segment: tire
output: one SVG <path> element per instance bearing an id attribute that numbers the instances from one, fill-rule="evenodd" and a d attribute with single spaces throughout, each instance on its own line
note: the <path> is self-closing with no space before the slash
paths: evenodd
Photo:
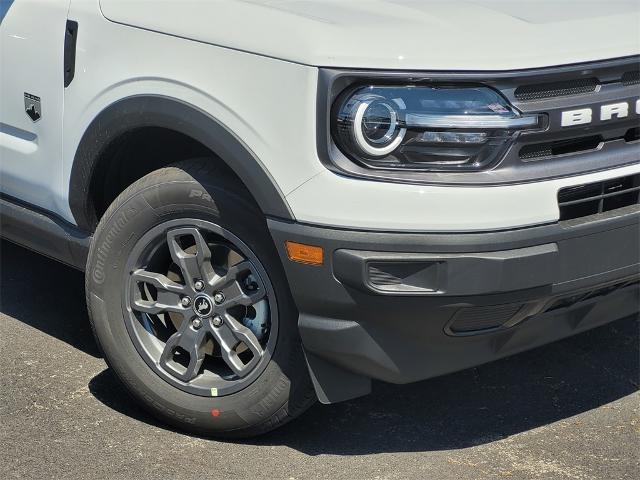
<path id="1" fill-rule="evenodd" d="M 307 368 L 297 326 L 297 313 L 280 260 L 267 228 L 265 218 L 244 187 L 236 178 L 215 168 L 215 160 L 194 159 L 152 172 L 133 184 L 117 197 L 99 222 L 89 253 L 86 274 L 87 305 L 94 334 L 108 364 L 130 393 L 157 418 L 182 430 L 201 435 L 231 438 L 255 436 L 279 427 L 305 411 L 316 399 Z M 199 286 L 187 267 L 197 264 L 207 278 L 205 291 L 212 285 L 230 285 L 241 299 L 262 297 L 252 305 L 238 304 L 222 295 L 225 303 L 220 307 L 213 298 L 193 290 Z M 166 292 L 164 288 L 179 288 L 156 273 L 148 273 L 152 265 L 163 273 L 166 260 L 181 289 L 192 288 L 189 306 L 185 307 L 184 295 Z M 224 267 L 209 270 L 206 260 L 188 263 L 175 260 L 207 253 L 208 246 L 212 259 L 219 256 Z M 151 310 L 166 304 L 179 311 L 184 321 L 171 332 L 176 313 L 150 314 Z M 246 267 L 245 273 L 233 273 L 231 258 L 245 257 L 238 265 Z M 232 348 L 224 340 L 230 336 L 242 342 Z M 169 348 L 169 344 L 196 346 L 192 349 Z M 206 329 L 203 340 L 191 340 Z M 215 313 L 225 305 L 231 305 L 219 315 Z M 222 324 L 218 330 L 215 326 L 216 317 Z M 160 293 L 170 300 L 160 302 Z M 246 364 L 240 358 L 250 358 Z"/>

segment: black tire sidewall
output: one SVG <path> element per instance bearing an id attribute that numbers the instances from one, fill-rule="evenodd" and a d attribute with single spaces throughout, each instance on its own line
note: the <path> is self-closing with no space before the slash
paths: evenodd
<path id="1" fill-rule="evenodd" d="M 95 334 L 109 364 L 131 393 L 165 421 L 194 432 L 213 433 L 255 428 L 274 415 L 295 396 L 297 384 L 305 388 L 309 383 L 297 328 L 297 315 L 279 258 L 267 229 L 264 217 L 251 202 L 225 188 L 205 180 L 198 181 L 177 168 L 168 168 L 158 172 L 155 179 L 146 177 L 123 193 L 105 215 L 96 232 L 89 256 L 86 276 L 88 304 Z M 169 384 L 149 368 L 134 346 L 125 325 L 122 301 L 125 270 L 130 251 L 139 239 L 152 228 L 169 220 L 189 218 L 206 220 L 226 228 L 248 245 L 263 265 L 275 290 L 279 319 L 278 337 L 272 359 L 259 377 L 241 391 L 224 397 L 205 397 L 187 393 Z M 215 408 L 217 415 L 211 415 Z"/>

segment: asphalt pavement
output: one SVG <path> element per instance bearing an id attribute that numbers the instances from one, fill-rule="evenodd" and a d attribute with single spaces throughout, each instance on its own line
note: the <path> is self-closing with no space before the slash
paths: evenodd
<path id="1" fill-rule="evenodd" d="M 332 406 L 316 405 L 301 418 L 266 436 L 242 442 L 222 442 L 178 433 L 151 418 L 129 398 L 103 360 L 91 335 L 84 303 L 83 274 L 4 241 L 0 245 L 0 478 L 147 479 L 481 479 L 499 478 L 586 479 L 638 479 L 640 456 L 639 332 L 637 319 L 627 318 L 552 345 L 465 371 L 407 386 L 376 384 L 371 396 Z"/>

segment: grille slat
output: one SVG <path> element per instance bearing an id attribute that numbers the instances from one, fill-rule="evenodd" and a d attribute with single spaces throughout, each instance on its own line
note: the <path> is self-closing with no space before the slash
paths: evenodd
<path id="1" fill-rule="evenodd" d="M 568 220 L 602 213 L 633 205 L 640 204 L 640 174 L 582 185 L 563 188 L 558 192 L 558 203 L 560 211 L 560 221 Z"/>

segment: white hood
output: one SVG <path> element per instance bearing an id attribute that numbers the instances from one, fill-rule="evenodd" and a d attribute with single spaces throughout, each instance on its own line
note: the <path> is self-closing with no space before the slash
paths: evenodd
<path id="1" fill-rule="evenodd" d="M 353 68 L 439 70 L 508 70 L 568 64 L 640 54 L 640 2 L 636 0 L 478 0 L 456 1 L 400 0 L 182 0 L 100 0 L 103 15 L 112 21 L 208 43 L 308 65 Z"/>

